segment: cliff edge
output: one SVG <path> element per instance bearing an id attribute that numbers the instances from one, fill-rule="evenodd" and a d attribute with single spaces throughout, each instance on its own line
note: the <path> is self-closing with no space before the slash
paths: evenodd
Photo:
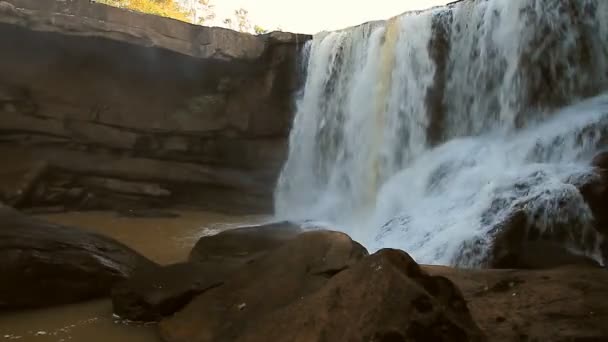
<path id="1" fill-rule="evenodd" d="M 256 36 L 214 27 L 204 27 L 93 3 L 88 0 L 45 1 L 31 0 L 0 1 L 0 149 L 5 162 L 0 174 L 0 199 L 18 207 L 56 206 L 83 209 L 104 209 L 181 206 L 240 212 L 267 212 L 271 210 L 274 184 L 286 153 L 287 137 L 293 114 L 293 94 L 299 87 L 302 75 L 298 72 L 300 49 L 310 36 L 279 32 Z"/>

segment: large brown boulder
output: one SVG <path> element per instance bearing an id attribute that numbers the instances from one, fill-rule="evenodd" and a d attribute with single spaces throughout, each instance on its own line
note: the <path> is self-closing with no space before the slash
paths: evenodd
<path id="1" fill-rule="evenodd" d="M 578 341 L 608 341 L 608 327 L 605 322 L 608 311 L 608 274 L 605 270 L 577 265 L 545 270 L 472 270 L 435 266 L 427 266 L 423 268 L 431 274 L 444 276 L 454 282 L 462 292 L 475 321 L 486 334 L 491 337 L 491 341 L 501 342 L 524 341 L 548 341 L 555 342 Z"/>
<path id="2" fill-rule="evenodd" d="M 480 341 L 485 340 L 480 330 L 473 321 L 466 304 L 459 290 L 446 278 L 429 275 L 421 269 L 412 258 L 403 251 L 395 250 L 381 250 L 375 254 L 365 258 L 354 266 L 336 275 L 321 289 L 263 317 L 240 333 L 236 341 L 258 342 L 275 341 L 345 341 L 358 342 L 379 341 L 383 342 L 414 341 L 426 342 L 431 341 Z"/>
<path id="3" fill-rule="evenodd" d="M 345 234 L 327 231 L 316 231 L 301 234 L 293 240 L 243 267 L 226 280 L 225 284 L 205 292 L 196 298 L 181 311 L 170 318 L 163 320 L 160 325 L 161 336 L 169 342 L 237 341 L 243 333 L 251 329 L 277 311 L 298 301 L 323 287 L 332 276 L 352 266 L 367 255 L 367 251 L 359 244 L 353 241 Z"/>
<path id="4" fill-rule="evenodd" d="M 190 261 L 198 262 L 203 261 L 232 259 L 236 260 L 240 260 L 245 263 L 279 247 L 296 237 L 304 231 L 297 225 L 286 221 L 227 230 L 215 235 L 202 237 L 196 244 L 192 250 L 189 257 Z"/>
<path id="5" fill-rule="evenodd" d="M 13 309 L 37 307 L 69 303 L 101 296 L 109 295 L 114 284 L 129 277 L 138 269 L 155 268 L 155 264 L 136 252 L 112 239 L 76 228 L 52 224 L 25 216 L 14 210 L 0 207 L 0 272 L 2 279 L 0 283 L 0 309 Z"/>

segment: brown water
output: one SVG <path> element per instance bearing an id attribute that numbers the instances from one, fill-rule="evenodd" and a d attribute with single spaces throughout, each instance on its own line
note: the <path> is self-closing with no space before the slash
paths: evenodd
<path id="1" fill-rule="evenodd" d="M 196 212 L 180 212 L 180 218 L 134 218 L 118 217 L 115 213 L 105 212 L 76 212 L 60 214 L 46 215 L 43 217 L 49 221 L 80 227 L 108 235 L 122 242 L 158 263 L 167 264 L 185 260 L 191 248 L 200 236 L 208 235 L 237 226 L 259 222 L 266 218 L 259 216 L 228 216 L 214 213 Z M 5 314 L 0 314 L 0 341 L 64 342 L 68 341 L 81 342 L 153 342 L 160 341 L 153 325 L 128 324 L 113 317 L 110 299 L 104 299 L 60 307 Z"/>

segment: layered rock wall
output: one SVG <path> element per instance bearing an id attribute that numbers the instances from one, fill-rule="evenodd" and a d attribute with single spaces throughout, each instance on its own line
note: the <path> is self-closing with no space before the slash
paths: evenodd
<path id="1" fill-rule="evenodd" d="M 299 85 L 298 63 L 300 47 L 311 37 L 278 32 L 258 37 L 221 28 L 208 28 L 92 3 L 86 0 L 47 1 L 28 0 L 0 1 L 0 149 L 5 162 L 0 175 L 4 200 L 24 206 L 72 205 L 87 208 L 185 205 L 232 211 L 267 211 L 271 208 L 274 183 L 285 155 L 286 141 L 293 111 L 292 95 Z M 48 164 L 42 177 L 29 177 L 37 180 L 36 186 L 18 187 L 21 177 L 41 163 Z"/>

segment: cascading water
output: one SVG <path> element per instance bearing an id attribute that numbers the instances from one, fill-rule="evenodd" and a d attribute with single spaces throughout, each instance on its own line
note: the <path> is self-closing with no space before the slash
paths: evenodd
<path id="1" fill-rule="evenodd" d="M 592 174 L 587 161 L 603 144 L 608 128 L 608 84 L 608 0 L 489 0 L 462 2 L 449 7 L 402 15 L 385 22 L 376 22 L 337 32 L 317 34 L 307 50 L 307 78 L 291 134 L 289 155 L 275 192 L 276 214 L 283 219 L 324 221 L 346 232 L 372 250 L 385 247 L 403 248 L 422 263 L 480 266 L 486 257 L 496 228 L 514 211 L 523 210 L 542 235 L 561 227 L 561 241 L 592 255 L 600 241 L 590 229 L 592 214 L 574 185 Z"/>

